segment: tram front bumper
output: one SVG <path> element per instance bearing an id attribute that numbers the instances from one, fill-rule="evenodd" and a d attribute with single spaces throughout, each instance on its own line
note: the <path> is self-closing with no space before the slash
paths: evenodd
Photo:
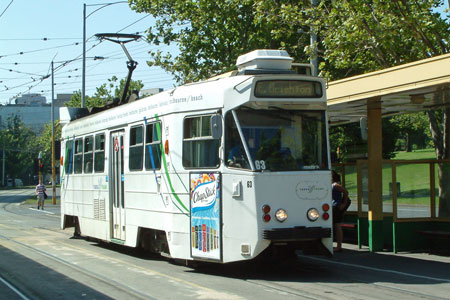
<path id="1" fill-rule="evenodd" d="M 317 227 L 312 227 L 298 226 L 300 227 L 286 228 L 277 228 L 269 230 L 265 230 L 263 233 L 263 238 L 271 241 L 271 247 L 276 249 L 279 248 L 284 248 L 302 250 L 304 254 L 308 254 L 323 255 L 328 257 L 332 256 L 332 243 L 329 250 L 324 244 L 324 238 L 331 238 L 331 228 Z"/>
<path id="2" fill-rule="evenodd" d="M 331 228 L 316 227 L 312 227 L 298 226 L 299 227 L 287 228 L 277 228 L 269 230 L 265 230 L 263 233 L 263 238 L 275 242 L 301 241 L 318 239 L 327 238 L 331 238 Z"/>

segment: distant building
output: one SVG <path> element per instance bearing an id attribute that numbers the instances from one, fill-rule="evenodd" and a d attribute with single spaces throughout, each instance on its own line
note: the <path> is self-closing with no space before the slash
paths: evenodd
<path id="1" fill-rule="evenodd" d="M 58 107 L 63 107 L 65 103 L 70 101 L 70 100 L 73 95 L 72 93 L 65 93 L 63 94 L 57 94 L 56 99 L 54 101 L 54 106 L 60 108 Z"/>
<path id="2" fill-rule="evenodd" d="M 46 97 L 39 94 L 25 94 L 20 97 L 17 97 L 15 100 L 15 104 L 18 105 L 36 106 L 45 105 L 46 103 Z"/>
<path id="3" fill-rule="evenodd" d="M 15 104 L 0 105 L 0 125 L 3 129 L 8 123 L 8 118 L 18 115 L 26 126 L 30 127 L 34 132 L 40 132 L 44 129 L 44 124 L 51 122 L 51 104 L 46 102 L 46 97 L 39 94 L 24 94 L 24 95 L 13 100 Z M 64 103 L 70 100 L 72 94 L 58 94 L 54 102 L 54 118 L 55 120 L 59 119 L 59 107 L 64 106 Z"/>

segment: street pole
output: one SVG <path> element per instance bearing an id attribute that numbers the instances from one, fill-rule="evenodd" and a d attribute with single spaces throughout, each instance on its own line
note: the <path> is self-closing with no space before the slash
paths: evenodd
<path id="1" fill-rule="evenodd" d="M 52 127 L 51 142 L 51 160 L 52 180 L 52 204 L 56 204 L 56 194 L 55 163 L 55 141 L 54 114 L 54 63 L 52 60 L 52 91 L 51 112 L 51 123 Z"/>
<path id="2" fill-rule="evenodd" d="M 86 4 L 84 4 L 83 7 L 83 53 L 82 72 L 82 91 L 81 108 L 85 108 L 85 96 L 86 88 L 85 84 L 86 66 Z"/>
<path id="3" fill-rule="evenodd" d="M 2 183 L 4 187 L 5 185 L 5 146 L 4 141 L 3 139 L 3 143 L 2 160 Z"/>
<path id="4" fill-rule="evenodd" d="M 116 2 L 109 3 L 95 4 L 91 4 L 87 6 L 100 6 L 101 7 L 97 9 L 92 12 L 88 15 L 86 15 L 86 9 L 87 5 L 84 2 L 83 7 L 83 50 L 82 75 L 82 82 L 81 103 L 81 108 L 84 108 L 85 106 L 86 82 L 85 84 L 86 76 L 86 19 L 91 15 L 99 10 L 103 9 L 105 7 L 112 5 L 123 3 L 128 3 L 128 1 L 120 1 Z"/>

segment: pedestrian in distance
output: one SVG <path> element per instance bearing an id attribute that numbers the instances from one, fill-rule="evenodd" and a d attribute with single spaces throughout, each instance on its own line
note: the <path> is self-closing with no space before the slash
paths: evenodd
<path id="1" fill-rule="evenodd" d="M 340 179 L 340 175 L 332 169 L 332 194 L 333 216 L 333 227 L 335 238 L 337 245 L 334 249 L 334 252 L 341 252 L 342 250 L 343 233 L 341 225 L 343 218 L 345 212 L 348 207 L 349 198 L 348 196 L 348 192 L 341 184 Z"/>
<path id="2" fill-rule="evenodd" d="M 36 186 L 35 191 L 35 192 L 37 196 L 37 200 L 38 204 L 37 209 L 41 208 L 43 211 L 44 209 L 45 196 L 46 188 L 44 184 L 43 184 L 41 179 L 39 179 L 39 184 Z"/>

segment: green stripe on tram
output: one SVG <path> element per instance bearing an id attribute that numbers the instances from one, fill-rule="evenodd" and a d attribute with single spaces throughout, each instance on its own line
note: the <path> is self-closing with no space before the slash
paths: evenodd
<path id="1" fill-rule="evenodd" d="M 172 184 L 170 177 L 169 177 L 167 165 L 166 158 L 164 150 L 164 147 L 162 143 L 160 143 L 160 150 L 162 154 L 163 162 L 165 169 L 165 174 L 171 190 L 175 198 L 180 205 L 188 212 L 190 211 L 186 207 L 182 202 L 178 195 L 175 191 Z M 160 123 L 156 123 L 157 129 L 158 138 L 161 142 L 162 141 L 161 136 L 161 128 Z M 160 120 L 157 114 L 155 114 L 156 121 L 160 121 Z"/>

